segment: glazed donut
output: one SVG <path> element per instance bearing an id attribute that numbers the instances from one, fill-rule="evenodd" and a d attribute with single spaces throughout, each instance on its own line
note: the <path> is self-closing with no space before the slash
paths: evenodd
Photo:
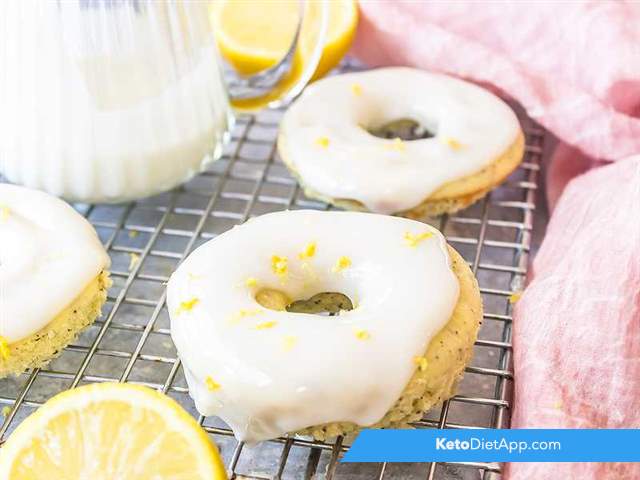
<path id="1" fill-rule="evenodd" d="M 182 361 L 190 392 L 200 413 L 219 416 L 230 425 L 238 439 L 254 442 L 293 432 L 309 434 L 319 439 L 355 431 L 360 427 L 400 427 L 420 417 L 426 409 L 452 395 L 458 379 L 471 355 L 482 313 L 478 287 L 466 263 L 450 248 L 436 228 L 405 218 L 350 212 L 289 211 L 264 215 L 224 233 L 195 250 L 170 278 L 167 291 L 172 337 Z M 331 317 L 320 313 L 321 309 L 336 314 Z"/>
<path id="2" fill-rule="evenodd" d="M 79 331 L 97 318 L 106 299 L 106 291 L 110 283 L 107 271 L 110 264 L 109 258 L 90 223 L 65 202 L 46 193 L 7 184 L 0 184 L 0 378 L 44 365 L 74 338 Z"/>
<path id="3" fill-rule="evenodd" d="M 394 67 L 333 76 L 311 84 L 283 116 L 278 141 L 278 150 L 281 158 L 304 188 L 307 196 L 349 209 L 389 214 L 399 214 L 414 218 L 455 211 L 471 204 L 504 180 L 521 162 L 524 150 L 524 138 L 516 115 L 502 100 L 484 89 L 462 80 L 404 67 Z M 413 140 L 379 138 L 370 132 L 379 132 L 385 125 L 398 120 L 411 120 L 422 126 L 424 138 Z"/>

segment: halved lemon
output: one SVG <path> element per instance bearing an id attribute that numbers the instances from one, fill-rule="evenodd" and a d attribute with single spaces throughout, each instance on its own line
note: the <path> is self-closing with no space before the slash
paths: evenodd
<path id="1" fill-rule="evenodd" d="M 242 74 L 252 74 L 277 64 L 287 52 L 294 36 L 299 16 L 299 0 L 219 0 L 213 4 L 211 12 L 217 42 L 222 55 Z M 313 78 L 321 77 L 338 64 L 350 47 L 357 27 L 358 12 L 355 0 L 328 0 L 329 10 L 328 31 L 321 59 Z M 301 31 L 302 55 L 310 55 L 312 48 L 310 44 L 316 36 L 321 16 L 321 2 L 317 0 L 309 0 L 308 5 L 309 10 L 305 17 Z"/>
<path id="2" fill-rule="evenodd" d="M 216 448 L 196 421 L 171 398 L 148 388 L 129 384 L 103 383 L 79 387 L 56 395 L 20 424 L 0 450 L 0 479 L 21 480 L 83 479 L 100 480 L 114 479 L 129 480 L 164 480 L 227 479 L 224 467 Z"/>

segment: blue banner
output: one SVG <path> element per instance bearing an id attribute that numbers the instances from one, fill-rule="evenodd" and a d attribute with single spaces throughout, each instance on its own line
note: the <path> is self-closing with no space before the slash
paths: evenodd
<path id="1" fill-rule="evenodd" d="M 341 462 L 427 462 L 436 461 L 459 462 L 640 462 L 640 429 L 475 429 L 471 430 L 433 429 L 414 430 L 363 430 L 346 453 Z"/>

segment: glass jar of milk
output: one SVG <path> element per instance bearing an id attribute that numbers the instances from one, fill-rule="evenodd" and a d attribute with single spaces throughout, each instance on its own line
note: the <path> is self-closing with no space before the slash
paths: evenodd
<path id="1" fill-rule="evenodd" d="M 47 191 L 71 201 L 92 202 L 119 202 L 143 197 L 169 189 L 187 180 L 202 169 L 204 164 L 217 158 L 233 121 L 233 114 L 208 14 L 209 2 L 193 0 L 8 0 L 0 3 L 0 173 L 12 182 Z M 236 78 L 237 94 L 247 98 L 266 95 L 284 84 L 291 61 L 285 58 L 281 65 L 250 78 Z M 298 93 L 311 76 L 319 59 L 326 25 L 319 28 L 314 51 L 302 73 L 276 101 L 281 103 Z M 326 11 L 321 20 L 326 23 Z"/>

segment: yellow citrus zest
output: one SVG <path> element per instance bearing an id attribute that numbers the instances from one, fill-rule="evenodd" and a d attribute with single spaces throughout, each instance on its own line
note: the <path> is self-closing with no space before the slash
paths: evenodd
<path id="1" fill-rule="evenodd" d="M 415 235 L 409 232 L 405 232 L 404 236 L 404 240 L 407 245 L 414 248 L 421 242 L 433 236 L 433 232 L 425 232 Z"/>
<path id="2" fill-rule="evenodd" d="M 519 292 L 515 292 L 509 296 L 509 302 L 510 304 L 514 304 L 518 302 L 520 299 L 522 295 L 522 292 L 518 291 Z"/>
<path id="3" fill-rule="evenodd" d="M 263 330 L 272 328 L 276 326 L 278 322 L 274 321 L 266 321 L 255 325 L 254 329 L 257 330 Z"/>
<path id="4" fill-rule="evenodd" d="M 240 309 L 239 311 L 232 315 L 230 319 L 230 323 L 235 324 L 239 323 L 241 319 L 246 317 L 258 315 L 264 313 L 264 310 L 260 309 Z"/>
<path id="5" fill-rule="evenodd" d="M 283 347 L 286 352 L 291 351 L 294 347 L 298 340 L 296 336 L 289 335 L 285 335 L 283 340 L 284 344 L 284 347 Z"/>
<path id="6" fill-rule="evenodd" d="M 190 299 L 185 301 L 181 302 L 176 312 L 176 315 L 180 315 L 182 313 L 191 311 L 200 301 L 198 298 L 194 297 Z"/>
<path id="7" fill-rule="evenodd" d="M 315 144 L 323 148 L 328 148 L 330 141 L 328 137 L 324 136 L 320 137 L 319 137 L 315 140 Z"/>
<path id="8" fill-rule="evenodd" d="M 221 385 L 214 380 L 211 376 L 207 376 L 205 379 L 205 383 L 208 390 L 211 391 L 215 391 L 220 389 Z"/>
<path id="9" fill-rule="evenodd" d="M 350 258 L 345 256 L 341 256 L 333 267 L 332 272 L 336 273 L 341 272 L 352 265 L 351 259 Z"/>
<path id="10" fill-rule="evenodd" d="M 271 260 L 272 271 L 279 277 L 285 277 L 288 273 L 288 261 L 287 257 L 282 257 L 274 255 Z"/>
<path id="11" fill-rule="evenodd" d="M 299 254 L 298 257 L 301 260 L 303 260 L 311 258 L 315 255 L 316 249 L 316 242 L 311 242 L 305 247 L 304 251 Z"/>
<path id="12" fill-rule="evenodd" d="M 459 150 L 462 148 L 462 144 L 458 141 L 455 139 L 451 137 L 442 137 L 442 141 L 450 148 L 453 150 Z"/>
<path id="13" fill-rule="evenodd" d="M 359 340 L 369 340 L 371 337 L 370 333 L 366 330 L 362 329 L 356 329 L 354 333 L 355 333 L 356 338 Z"/>
<path id="14" fill-rule="evenodd" d="M 11 213 L 11 211 L 9 207 L 4 205 L 0 205 L 0 222 L 2 222 L 6 221 L 9 217 Z"/>

